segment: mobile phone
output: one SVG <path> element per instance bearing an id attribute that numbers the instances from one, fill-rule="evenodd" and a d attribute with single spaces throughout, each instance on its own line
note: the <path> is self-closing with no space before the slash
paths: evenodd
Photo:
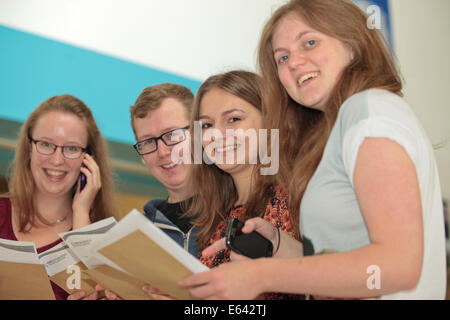
<path id="1" fill-rule="evenodd" d="M 80 173 L 80 193 L 83 190 L 86 185 L 87 181 L 87 178 L 85 174 L 81 172 Z M 91 154 L 90 150 L 87 150 L 87 152 L 90 156 Z M 82 167 L 87 168 L 83 163 L 82 166 Z"/>
<path id="2" fill-rule="evenodd" d="M 80 193 L 83 190 L 86 185 L 87 182 L 87 178 L 85 174 L 81 172 L 80 173 Z M 83 164 L 82 166 L 86 168 L 87 167 Z"/>
<path id="3" fill-rule="evenodd" d="M 226 232 L 226 243 L 227 247 L 239 254 L 249 257 L 253 259 L 264 257 L 271 257 L 273 254 L 273 247 L 272 242 L 257 232 L 255 231 L 247 234 L 242 232 L 241 230 L 244 225 L 242 222 L 235 218 L 232 218 L 228 224 Z"/>

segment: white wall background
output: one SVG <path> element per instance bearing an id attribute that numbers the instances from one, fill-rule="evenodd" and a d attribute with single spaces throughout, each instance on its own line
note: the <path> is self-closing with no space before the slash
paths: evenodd
<path id="1" fill-rule="evenodd" d="M 395 50 L 405 82 L 404 91 L 406 99 L 411 105 L 427 132 L 432 143 L 437 144 L 444 143 L 443 147 L 435 151 L 439 169 L 443 196 L 450 201 L 450 20 L 448 16 L 450 12 L 450 0 L 391 0 L 390 4 L 392 19 L 393 34 Z"/>
<path id="2" fill-rule="evenodd" d="M 12 27 L 110 55 L 175 73 L 202 81 L 210 75 L 221 71 L 225 68 L 238 67 L 254 68 L 255 62 L 255 54 L 260 32 L 265 21 L 269 17 L 273 7 L 284 2 L 279 0 L 104 0 L 0 0 L 0 23 Z"/>
<path id="3" fill-rule="evenodd" d="M 286 0 L 129 0 L 0 0 L 0 24 L 103 53 L 199 80 L 203 80 L 211 74 L 234 68 L 256 69 L 256 49 L 263 24 L 274 9 Z M 444 197 L 450 200 L 450 18 L 450 0 L 390 0 L 394 46 L 405 81 L 405 97 L 418 115 L 434 144 L 444 142 L 444 147 L 436 151 Z"/>

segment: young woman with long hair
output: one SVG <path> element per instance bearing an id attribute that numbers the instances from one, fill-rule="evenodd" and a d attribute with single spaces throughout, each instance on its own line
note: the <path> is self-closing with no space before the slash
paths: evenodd
<path id="1" fill-rule="evenodd" d="M 17 141 L 17 147 L 12 165 L 12 174 L 9 181 L 9 191 L 6 197 L 0 198 L 0 237 L 9 240 L 28 241 L 35 242 L 38 254 L 54 247 L 62 241 L 57 234 L 82 227 L 116 214 L 116 207 L 114 202 L 113 181 L 105 142 L 88 107 L 79 99 L 70 95 L 61 95 L 49 98 L 40 104 L 31 114 L 22 126 Z M 66 292 L 52 283 L 53 290 L 57 299 L 64 299 L 68 296 Z M 84 188 L 80 191 L 80 173 L 86 175 L 86 183 Z"/>
<path id="2" fill-rule="evenodd" d="M 197 239 L 199 252 L 223 237 L 229 221 L 234 218 L 244 221 L 255 217 L 259 217 L 279 230 L 280 237 L 291 239 L 299 256 L 303 253 L 302 244 L 295 240 L 299 227 L 294 225 L 287 207 L 285 184 L 277 184 L 275 175 L 261 175 L 260 169 L 265 167 L 258 156 L 260 144 L 266 142 L 258 140 L 259 131 L 265 128 L 265 122 L 262 115 L 261 88 L 261 78 L 254 73 L 245 71 L 232 71 L 209 77 L 201 86 L 196 95 L 190 126 L 194 136 L 192 140 L 192 154 L 193 166 L 190 181 L 190 188 L 196 191 L 189 204 L 186 215 L 194 218 L 192 223 L 198 228 Z M 207 257 L 200 257 L 200 261 L 210 268 L 215 268 L 240 257 L 226 248 Z M 266 299 L 299 299 L 299 295 L 287 295 L 280 293 L 271 292 L 259 297 Z M 275 252 L 280 239 L 275 238 L 272 243 Z M 202 150 L 202 155 L 195 154 L 195 150 Z M 164 296 L 153 295 L 154 298 L 164 298 Z M 197 131 L 200 127 L 202 132 Z"/>

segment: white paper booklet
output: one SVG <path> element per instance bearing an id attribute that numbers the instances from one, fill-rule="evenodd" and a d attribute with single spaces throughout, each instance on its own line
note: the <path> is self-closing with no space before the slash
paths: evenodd
<path id="1" fill-rule="evenodd" d="M 16 241 L 12 240 L 0 239 L 0 261 L 21 263 L 40 264 L 38 257 L 36 248 L 34 242 L 28 242 Z"/>
<path id="2" fill-rule="evenodd" d="M 117 224 L 115 217 L 111 217 L 91 224 L 79 229 L 59 234 L 59 235 L 79 259 L 85 264 L 88 269 L 94 268 L 104 263 L 97 258 L 95 253 L 91 249 L 91 243 L 95 240 L 104 236 L 104 234 Z"/>
<path id="3" fill-rule="evenodd" d="M 48 276 L 52 277 L 57 274 L 68 269 L 72 265 L 77 264 L 80 260 L 73 252 L 66 243 L 62 242 L 54 247 L 38 255 L 41 263 L 45 266 Z"/>
<path id="4" fill-rule="evenodd" d="M 203 272 L 209 269 L 197 259 L 184 249 L 164 232 L 141 213 L 135 209 L 134 209 L 123 218 L 101 238 L 92 243 L 91 249 L 97 252 L 99 258 L 106 264 L 121 271 L 124 271 L 98 252 L 100 250 L 105 247 L 130 234 L 137 230 L 141 230 L 146 235 L 191 271 L 195 273 Z"/>

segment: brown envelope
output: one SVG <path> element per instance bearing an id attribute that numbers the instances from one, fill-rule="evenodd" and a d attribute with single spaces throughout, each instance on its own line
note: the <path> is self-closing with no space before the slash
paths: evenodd
<path id="1" fill-rule="evenodd" d="M 44 265 L 36 264 L 20 263 L 0 261 L 0 300 L 56 300 Z"/>
<path id="2" fill-rule="evenodd" d="M 105 288 L 112 291 L 124 299 L 131 300 L 151 300 L 148 294 L 147 294 L 141 289 L 145 283 L 137 279 L 111 267 L 106 265 L 102 265 L 93 269 L 82 271 L 87 274 L 87 275 Z"/>
<path id="3" fill-rule="evenodd" d="M 182 288 L 178 285 L 178 281 L 192 274 L 193 273 L 177 260 L 141 231 L 137 230 L 123 238 L 98 251 L 106 257 L 128 272 L 132 274 L 138 279 L 178 299 L 193 299 L 188 290 Z"/>
<path id="4" fill-rule="evenodd" d="M 83 273 L 84 270 L 87 270 L 87 267 L 81 262 L 76 264 L 80 269 L 81 274 L 80 285 L 80 289 L 69 289 L 67 286 L 67 281 L 68 277 L 72 276 L 74 274 L 68 274 L 65 270 L 51 277 L 50 276 L 50 280 L 68 293 L 71 294 L 82 290 L 86 292 L 86 296 L 89 295 L 95 291 L 96 282 L 91 279 L 88 275 Z"/>

